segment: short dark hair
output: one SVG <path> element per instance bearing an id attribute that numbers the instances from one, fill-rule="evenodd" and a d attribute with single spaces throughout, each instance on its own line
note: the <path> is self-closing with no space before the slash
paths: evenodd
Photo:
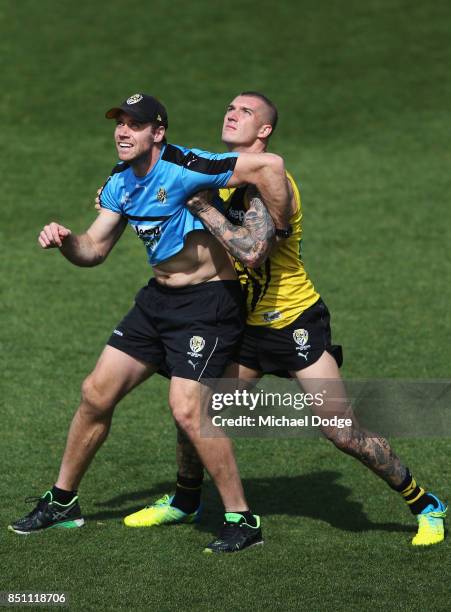
<path id="1" fill-rule="evenodd" d="M 261 93 L 256 91 L 246 91 L 241 93 L 238 95 L 245 96 L 254 97 L 259 99 L 265 103 L 268 108 L 269 114 L 269 122 L 272 127 L 272 134 L 277 126 L 278 120 L 278 111 L 276 106 L 268 97 Z"/>

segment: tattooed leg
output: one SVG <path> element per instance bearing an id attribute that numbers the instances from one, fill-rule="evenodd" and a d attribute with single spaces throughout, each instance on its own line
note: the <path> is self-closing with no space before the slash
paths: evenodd
<path id="1" fill-rule="evenodd" d="M 356 458 L 393 488 L 399 487 L 407 476 L 407 469 L 400 460 L 393 452 L 387 440 L 376 434 L 368 432 L 360 428 L 352 411 L 335 359 L 325 351 L 318 361 L 304 370 L 292 373 L 300 383 L 305 392 L 314 394 L 326 390 L 324 402 L 321 406 L 317 405 L 312 409 L 315 414 L 326 419 L 336 415 L 340 418 L 350 418 L 353 426 L 344 428 L 332 427 L 323 427 L 322 430 L 325 436 L 340 450 Z"/>
<path id="2" fill-rule="evenodd" d="M 178 469 L 178 474 L 184 478 L 193 479 L 202 479 L 204 474 L 204 468 L 195 448 L 185 433 L 177 425 L 177 436 L 176 457 Z"/>
<path id="3" fill-rule="evenodd" d="M 376 434 L 360 429 L 354 424 L 351 428 L 335 429 L 331 436 L 326 433 L 326 437 L 333 442 L 336 447 L 342 451 L 354 457 L 360 461 L 386 482 L 393 488 L 399 487 L 405 480 L 407 473 L 407 469 L 393 452 L 387 440 Z"/>

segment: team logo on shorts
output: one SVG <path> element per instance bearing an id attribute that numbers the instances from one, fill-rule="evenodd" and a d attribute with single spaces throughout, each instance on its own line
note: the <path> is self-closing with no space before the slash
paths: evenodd
<path id="1" fill-rule="evenodd" d="M 190 340 L 190 347 L 193 352 L 198 353 L 203 349 L 205 345 L 205 341 L 203 337 L 199 336 L 193 336 Z"/>
<path id="2" fill-rule="evenodd" d="M 140 94 L 135 94 L 127 99 L 126 103 L 129 105 L 135 104 L 139 102 L 143 99 L 143 96 Z"/>
<path id="3" fill-rule="evenodd" d="M 307 330 L 300 328 L 302 329 L 296 329 L 293 333 L 293 337 L 297 345 L 301 348 L 306 348 L 306 343 L 307 345 L 309 335 Z"/>
<path id="4" fill-rule="evenodd" d="M 191 352 L 188 352 L 189 355 L 193 357 L 200 357 L 202 356 L 201 352 L 205 345 L 205 341 L 203 337 L 199 336 L 193 336 L 190 340 L 190 346 Z"/>
<path id="5" fill-rule="evenodd" d="M 167 200 L 167 194 L 166 190 L 162 187 L 161 186 L 157 193 L 157 197 L 156 195 L 158 201 L 164 204 Z"/>
<path id="6" fill-rule="evenodd" d="M 308 343 L 309 335 L 307 330 L 301 328 L 294 330 L 293 334 L 293 338 L 297 345 L 296 349 L 297 351 L 297 355 L 303 357 L 307 361 L 308 352 L 307 351 L 310 347 Z"/>

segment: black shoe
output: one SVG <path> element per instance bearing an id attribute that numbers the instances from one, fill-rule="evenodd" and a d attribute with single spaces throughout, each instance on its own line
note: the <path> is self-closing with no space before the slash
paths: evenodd
<path id="1" fill-rule="evenodd" d="M 74 528 L 83 526 L 84 522 L 78 502 L 78 496 L 74 497 L 69 504 L 64 505 L 54 501 L 51 491 L 47 491 L 42 497 L 27 498 L 25 502 L 35 501 L 39 502 L 32 512 L 8 526 L 8 529 L 16 533 L 24 535 L 55 527 L 62 528 Z"/>
<path id="2" fill-rule="evenodd" d="M 263 544 L 262 534 L 260 526 L 260 516 L 253 515 L 256 523 L 254 527 L 247 523 L 245 517 L 237 513 L 225 513 L 225 521 L 217 539 L 213 541 L 204 549 L 203 553 L 220 553 L 237 552 L 249 547 L 256 545 Z"/>

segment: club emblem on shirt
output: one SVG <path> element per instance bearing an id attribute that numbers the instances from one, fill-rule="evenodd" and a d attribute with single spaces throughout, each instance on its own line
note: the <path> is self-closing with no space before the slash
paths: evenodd
<path id="1" fill-rule="evenodd" d="M 166 190 L 162 187 L 161 186 L 157 193 L 157 197 L 156 195 L 158 201 L 164 204 L 167 200 L 167 194 Z"/>
<path id="2" fill-rule="evenodd" d="M 203 349 L 205 345 L 205 341 L 203 337 L 199 336 L 193 336 L 190 340 L 190 347 L 191 351 L 197 354 Z"/>

